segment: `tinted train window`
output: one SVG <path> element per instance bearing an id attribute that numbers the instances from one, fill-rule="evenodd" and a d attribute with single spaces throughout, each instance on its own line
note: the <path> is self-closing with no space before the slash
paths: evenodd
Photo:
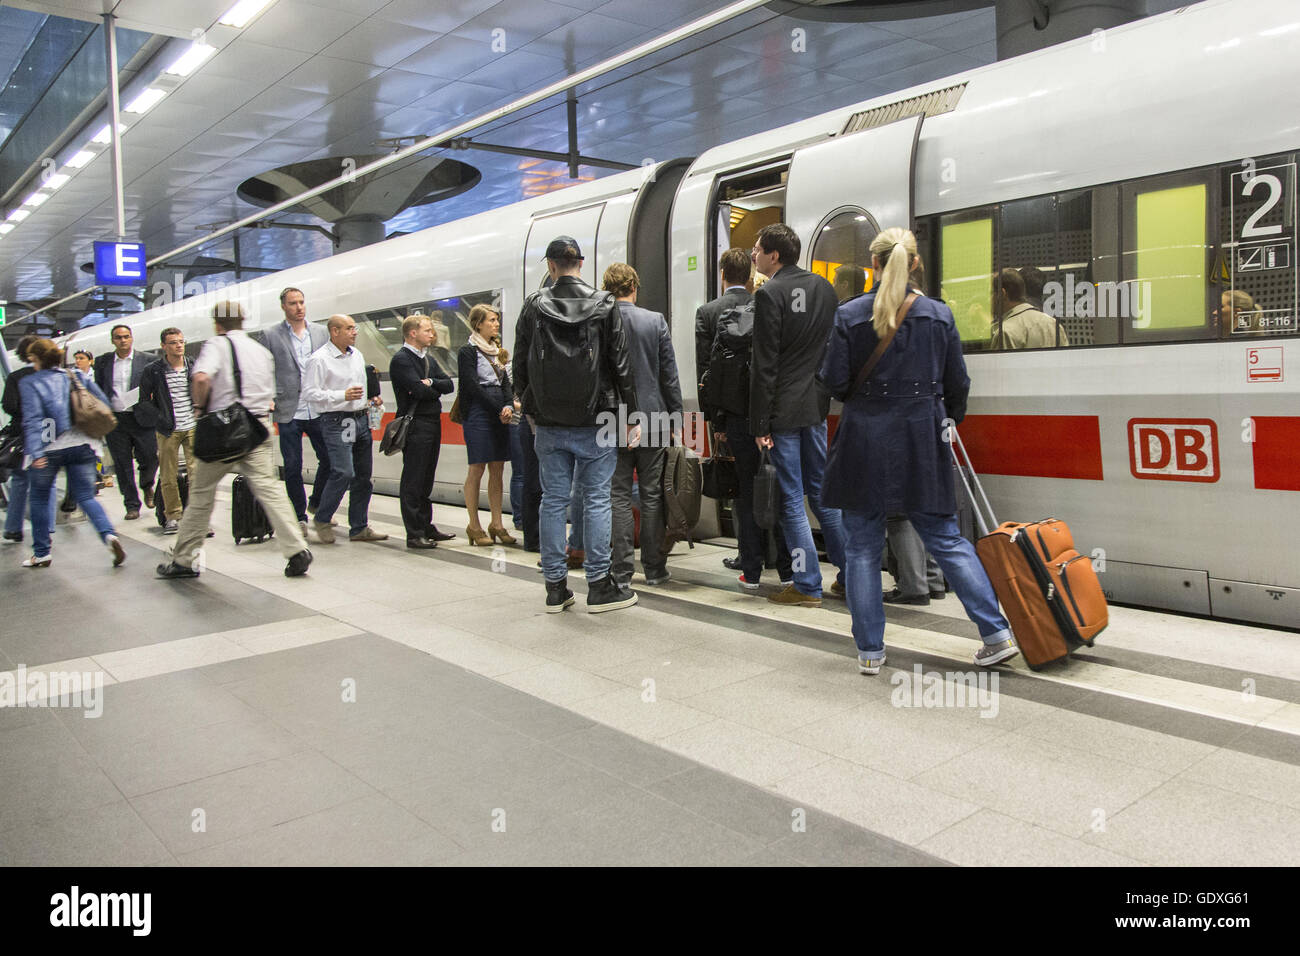
<path id="1" fill-rule="evenodd" d="M 436 337 L 429 354 L 447 376 L 455 378 L 457 374 L 457 350 L 468 342 L 471 331 L 468 324 L 469 313 L 473 306 L 482 303 L 500 312 L 502 307 L 502 290 L 498 289 L 418 302 L 354 315 L 359 327 L 357 344 L 368 364 L 373 364 L 385 375 L 392 356 L 402 345 L 401 324 L 408 315 L 422 312 L 432 319 Z M 505 343 L 509 349 L 514 343 Z"/>
<path id="2" fill-rule="evenodd" d="M 1222 245 L 1212 271 L 1212 319 L 1223 337 L 1233 338 L 1273 336 L 1297 332 L 1296 234 L 1297 168 L 1294 154 L 1257 160 L 1253 159 L 1221 168 L 1219 229 Z"/>
<path id="3" fill-rule="evenodd" d="M 842 302 L 871 288 L 873 279 L 872 274 L 870 245 L 878 232 L 877 226 L 864 210 L 853 208 L 833 214 L 821 227 L 814 239 L 811 258 L 811 271 L 824 277 L 834 285 L 838 300 Z"/>
<path id="4" fill-rule="evenodd" d="M 993 218 L 991 210 L 973 213 L 941 216 L 939 230 L 940 256 L 939 296 L 951 308 L 965 351 L 988 348 L 992 323 L 994 261 Z"/>
<path id="5" fill-rule="evenodd" d="M 1059 271 L 1062 262 L 1059 238 L 1057 197 L 1050 196 L 1004 203 L 1000 208 L 997 253 L 998 280 L 995 284 L 991 344 L 995 349 L 1010 349 L 1065 346 L 1072 341 L 1065 329 L 1058 324 L 1057 317 L 1064 314 Z M 1049 291 L 1053 294 L 1053 309 L 1046 309 L 1044 298 Z M 1015 272 L 1003 282 L 1004 270 Z M 1000 295 L 1005 290 L 1010 298 Z"/>

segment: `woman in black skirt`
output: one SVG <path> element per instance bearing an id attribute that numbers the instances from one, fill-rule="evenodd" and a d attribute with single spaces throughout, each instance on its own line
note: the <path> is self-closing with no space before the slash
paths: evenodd
<path id="1" fill-rule="evenodd" d="M 510 425 L 514 413 L 513 394 L 507 350 L 500 347 L 500 315 L 488 305 L 479 304 L 470 309 L 469 323 L 473 331 L 469 342 L 460 349 L 458 357 L 459 396 L 460 410 L 469 466 L 463 493 L 470 523 L 465 531 L 472 545 L 490 545 L 495 539 L 509 546 L 517 540 L 505 530 L 502 521 L 503 475 L 505 462 L 511 458 Z M 488 472 L 488 492 L 491 521 L 485 533 L 479 520 L 479 501 L 481 481 L 485 467 Z"/>

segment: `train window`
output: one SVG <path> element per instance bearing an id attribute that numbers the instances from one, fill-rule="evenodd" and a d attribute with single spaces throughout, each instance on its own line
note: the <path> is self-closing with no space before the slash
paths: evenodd
<path id="1" fill-rule="evenodd" d="M 1209 183 L 1202 174 L 1183 174 L 1121 186 L 1123 250 L 1119 283 L 1099 283 L 1096 288 L 1095 314 L 1119 318 L 1124 343 L 1204 338 L 1211 335 L 1209 272 L 1211 247 L 1209 220 Z"/>
<path id="2" fill-rule="evenodd" d="M 375 365 L 382 373 L 386 373 L 391 357 L 402 345 L 401 324 L 407 316 L 418 312 L 430 315 L 437 338 L 429 351 L 430 358 L 450 377 L 457 377 L 457 350 L 469 340 L 470 332 L 468 316 L 474 305 L 485 304 L 500 312 L 502 307 L 502 290 L 498 289 L 412 303 L 354 315 L 359 327 L 357 344 L 367 363 Z M 513 343 L 505 343 L 509 349 Z"/>
<path id="3" fill-rule="evenodd" d="M 1058 224 L 1058 200 L 1056 195 L 1008 202 L 1001 206 L 998 236 L 998 259 L 999 274 L 993 307 L 994 315 L 990 331 L 991 347 L 998 349 L 1017 349 L 1064 346 L 1071 342 L 1068 334 L 1055 317 L 1060 313 L 1045 311 L 1044 296 L 1050 282 L 1055 283 L 1061 261 Z M 1049 291 L 1057 292 L 1054 283 Z"/>
<path id="4" fill-rule="evenodd" d="M 811 259 L 811 271 L 832 282 L 840 302 L 870 289 L 873 283 L 870 245 L 879 231 L 877 224 L 863 209 L 850 207 L 831 214 L 819 228 L 814 238 Z"/>
<path id="5" fill-rule="evenodd" d="M 1219 335 L 1226 338 L 1261 337 L 1283 335 L 1297 332 L 1296 159 L 1293 154 L 1263 159 L 1249 159 L 1220 168 L 1220 208 L 1219 223 L 1222 246 L 1211 275 L 1217 286 L 1212 290 L 1212 305 Z"/>
<path id="6" fill-rule="evenodd" d="M 986 209 L 969 213 L 941 216 L 939 222 L 940 244 L 939 296 L 951 308 L 965 351 L 988 349 L 992 324 L 994 243 L 993 212 Z"/>

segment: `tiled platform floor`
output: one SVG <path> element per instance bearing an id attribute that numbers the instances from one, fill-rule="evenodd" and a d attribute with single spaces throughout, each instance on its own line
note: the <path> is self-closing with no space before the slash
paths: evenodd
<path id="1" fill-rule="evenodd" d="M 275 544 L 234 547 L 227 533 L 212 540 L 198 581 L 159 582 L 152 575 L 167 540 L 147 520 L 120 524 L 130 559 L 115 572 L 85 523 L 60 528 L 51 569 L 21 571 L 21 546 L 0 550 L 4 613 L 0 666 L 98 671 L 106 675 L 101 718 L 70 709 L 0 708 L 0 862 L 11 864 L 373 864 L 594 863 L 619 864 L 1289 864 L 1300 852 L 1300 635 L 1116 608 L 1103 641 L 1065 667 L 1033 675 L 1021 664 L 1000 670 L 997 692 L 981 706 L 897 707 L 903 674 L 968 672 L 976 634 L 953 598 L 924 609 L 890 609 L 889 664 L 876 679 L 857 675 L 844 605 L 782 610 L 738 592 L 719 560 L 731 552 L 705 543 L 672 556 L 673 583 L 641 589 L 638 608 L 593 617 L 579 604 L 563 615 L 544 615 L 536 558 L 517 549 L 470 549 L 463 536 L 431 553 L 406 552 L 392 499 L 375 498 L 372 524 L 395 535 L 385 544 L 313 546 L 317 559 L 307 579 L 285 580 Z M 455 509 L 437 509 L 444 527 L 464 526 Z"/>

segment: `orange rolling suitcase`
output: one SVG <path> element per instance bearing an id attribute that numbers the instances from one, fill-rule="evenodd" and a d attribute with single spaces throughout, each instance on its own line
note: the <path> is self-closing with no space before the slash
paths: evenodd
<path id="1" fill-rule="evenodd" d="M 1026 662 L 1035 670 L 1054 661 L 1068 658 L 1071 649 L 1082 644 L 1090 646 L 1108 623 L 1108 606 L 1090 558 L 1076 550 L 1068 524 L 1055 518 L 1030 523 L 998 522 L 974 469 L 957 468 L 973 509 L 980 536 L 975 549 L 1002 605 Z M 953 454 L 970 461 L 953 427 Z"/>

